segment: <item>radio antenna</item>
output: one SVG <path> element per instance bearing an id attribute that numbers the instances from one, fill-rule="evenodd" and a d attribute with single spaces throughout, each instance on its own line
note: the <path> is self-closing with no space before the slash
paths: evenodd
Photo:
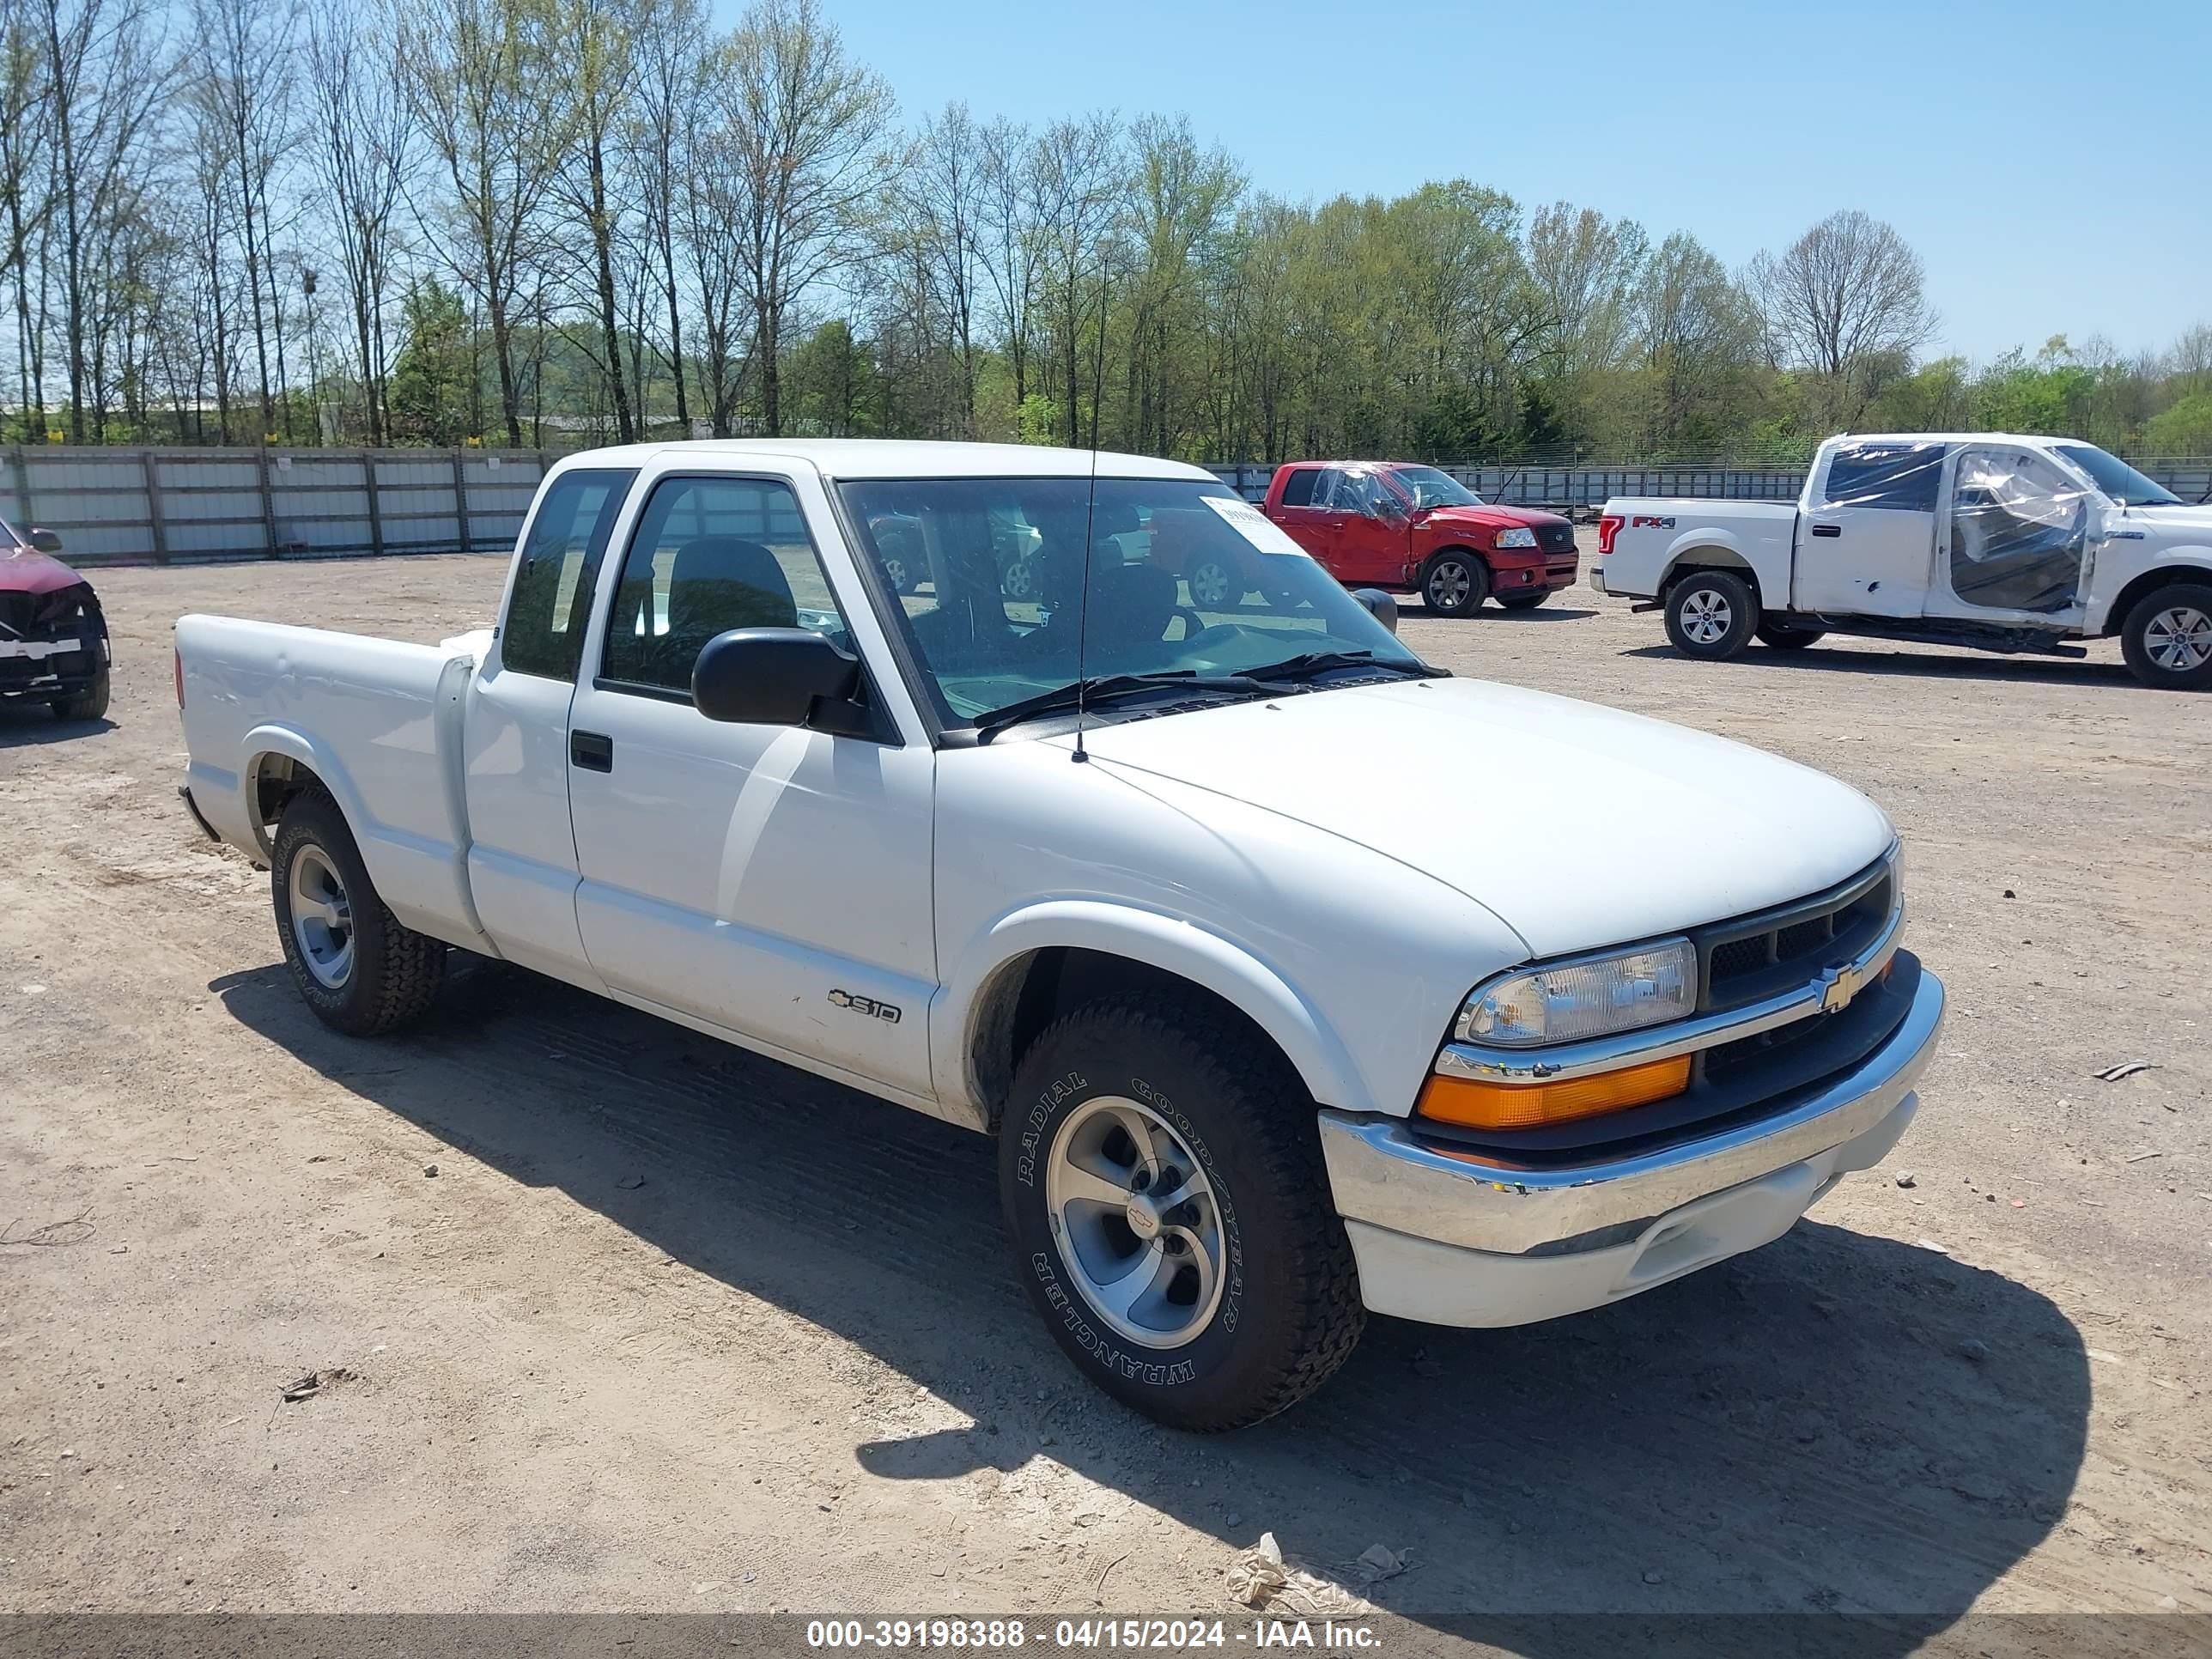
<path id="1" fill-rule="evenodd" d="M 1086 763 L 1089 757 L 1085 744 L 1087 663 L 1087 641 L 1098 458 L 1096 428 L 1094 424 L 1090 453 L 1089 482 L 1086 505 L 1079 623 L 1075 742 L 1072 759 L 1078 763 Z"/>

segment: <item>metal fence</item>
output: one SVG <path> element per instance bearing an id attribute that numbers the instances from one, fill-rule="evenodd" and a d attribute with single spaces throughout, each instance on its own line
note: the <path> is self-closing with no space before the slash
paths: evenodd
<path id="1" fill-rule="evenodd" d="M 0 453 L 0 518 L 58 532 L 70 561 L 83 565 L 510 549 L 551 455 L 546 451 L 297 450 L 24 447 Z M 1563 508 L 1593 508 L 1612 495 L 1637 495 L 1785 501 L 1798 496 L 1804 469 L 1597 465 L 1452 466 L 1443 469 L 1489 501 Z M 2212 459 L 2142 459 L 2136 465 L 2188 501 L 2212 496 Z M 1212 470 L 1253 501 L 1264 496 L 1274 468 L 1246 463 Z"/>
<path id="2" fill-rule="evenodd" d="M 118 563 L 511 549 L 550 456 L 541 452 L 400 450 L 362 451 L 21 447 L 0 457 L 0 518 L 57 531 L 69 561 L 89 567 Z"/>
<path id="3" fill-rule="evenodd" d="M 1750 469 L 1713 465 L 1642 465 L 1595 463 L 1580 466 L 1535 465 L 1445 466 L 1441 469 L 1488 501 L 1508 504 L 1560 508 L 1595 507 L 1613 496 L 1649 496 L 1793 502 L 1799 496 L 1806 473 L 1805 467 Z M 2212 458 L 2152 458 L 2130 463 L 2188 502 L 2212 499 Z M 1265 496 L 1275 469 L 1271 465 L 1247 464 L 1210 469 L 1254 502 Z"/>

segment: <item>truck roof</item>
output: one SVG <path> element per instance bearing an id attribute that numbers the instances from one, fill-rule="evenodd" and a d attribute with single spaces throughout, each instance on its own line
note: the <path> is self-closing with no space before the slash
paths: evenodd
<path id="1" fill-rule="evenodd" d="M 720 464 L 736 470 L 769 459 L 811 463 L 827 477 L 848 479 L 1036 477 L 1088 477 L 1095 465 L 1100 477 L 1189 479 L 1218 483 L 1217 475 L 1189 464 L 1121 453 L 1015 444 L 865 439 L 757 438 L 638 444 L 590 450 L 562 458 L 564 465 L 638 465 L 658 457 L 678 456 L 711 468 Z"/>
<path id="2" fill-rule="evenodd" d="M 2049 434 L 2026 434 L 2001 432 L 1972 431 L 1968 432 L 1853 432 L 1838 434 L 1826 441 L 1829 443 L 1867 443 L 1964 444 L 1970 443 L 2013 445 L 2085 444 L 2087 441 L 2075 437 Z"/>

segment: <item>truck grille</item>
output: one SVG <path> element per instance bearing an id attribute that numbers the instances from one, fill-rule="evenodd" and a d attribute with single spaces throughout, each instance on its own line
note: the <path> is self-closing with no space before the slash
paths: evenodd
<path id="1" fill-rule="evenodd" d="M 1827 967 L 1850 962 L 1865 953 L 1881 933 L 1894 908 L 1895 871 L 1887 858 L 1828 891 L 1773 909 L 1692 932 L 1701 966 L 1700 1012 L 1724 1011 L 1804 986 Z"/>
<path id="2" fill-rule="evenodd" d="M 21 592 L 0 592 L 0 637 L 27 638 L 31 635 L 34 617 L 40 596 Z"/>
<path id="3" fill-rule="evenodd" d="M 1537 526 L 1539 545 L 1544 550 L 1549 552 L 1573 551 L 1576 548 L 1575 530 L 1571 523 L 1542 524 Z"/>

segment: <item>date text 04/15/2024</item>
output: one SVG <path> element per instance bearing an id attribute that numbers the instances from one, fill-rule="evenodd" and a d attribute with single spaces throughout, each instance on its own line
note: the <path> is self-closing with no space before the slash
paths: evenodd
<path id="1" fill-rule="evenodd" d="M 1324 1652 L 1376 1652 L 1382 1644 L 1372 1626 L 1352 1620 L 1259 1618 L 1237 1625 L 1223 1620 L 1091 1619 L 1056 1620 L 1048 1627 L 1012 1619 L 826 1620 L 809 1621 L 806 1641 L 810 1649 L 895 1650 L 951 1649 L 988 1652 L 1033 1646 L 1075 1650 L 1167 1651 L 1243 1647 L 1255 1649 L 1307 1649 Z"/>

